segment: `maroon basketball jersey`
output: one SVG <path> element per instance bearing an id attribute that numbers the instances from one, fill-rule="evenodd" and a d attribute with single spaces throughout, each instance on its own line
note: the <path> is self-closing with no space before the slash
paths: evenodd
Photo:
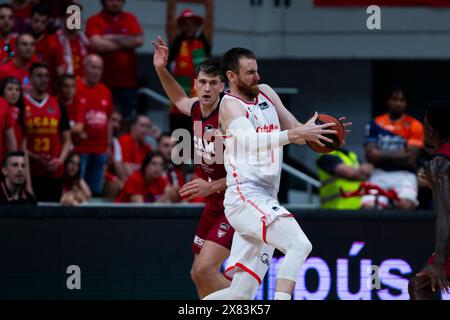
<path id="1" fill-rule="evenodd" d="M 194 131 L 193 143 L 194 141 L 194 160 L 197 166 L 199 166 L 201 170 L 202 178 L 207 181 L 216 180 L 226 177 L 226 171 L 223 163 L 224 146 L 221 137 L 219 122 L 219 106 L 206 118 L 203 117 L 199 101 L 197 101 L 192 105 L 191 112 L 191 117 Z M 208 200 L 215 199 L 219 199 L 223 200 L 224 192 L 209 195 Z"/>

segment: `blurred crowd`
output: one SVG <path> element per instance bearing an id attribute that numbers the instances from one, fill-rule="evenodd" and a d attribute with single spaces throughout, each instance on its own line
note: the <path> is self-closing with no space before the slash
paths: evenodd
<path id="1" fill-rule="evenodd" d="M 75 4 L 82 10 L 82 6 L 75 0 L 14 0 L 0 5 L 0 160 L 2 167 L 0 203 L 60 202 L 65 205 L 77 205 L 87 202 L 93 197 L 115 202 L 182 202 L 178 192 L 186 180 L 186 167 L 172 164 L 171 155 L 174 144 L 170 132 L 162 132 L 147 114 L 137 112 L 137 48 L 144 44 L 144 35 L 140 23 L 132 13 L 125 11 L 125 0 L 100 0 L 101 11 L 87 18 L 84 30 L 74 29 L 73 12 L 66 13 L 68 6 Z M 171 48 L 171 71 L 187 92 L 191 95 L 196 66 L 210 56 L 212 33 L 212 0 L 194 1 L 205 5 L 206 19 L 186 10 L 176 17 L 177 1 L 168 0 L 167 5 L 167 34 Z M 170 107 L 170 129 L 183 127 L 191 130 L 191 120 L 180 114 Z M 196 203 L 204 199 L 193 199 Z"/>
<path id="2" fill-rule="evenodd" d="M 0 203 L 16 203 L 59 202 L 65 205 L 77 205 L 87 202 L 93 197 L 119 202 L 180 202 L 179 190 L 185 182 L 196 177 L 196 172 L 187 175 L 185 166 L 174 165 L 170 159 L 175 143 L 170 137 L 173 129 L 182 128 L 192 131 L 192 120 L 177 110 L 173 105 L 169 106 L 170 132 L 162 132 L 148 115 L 137 112 L 137 48 L 144 44 L 144 35 L 140 23 L 132 13 L 125 11 L 125 0 L 99 0 L 102 10 L 88 18 L 83 30 L 73 29 L 68 21 L 72 16 L 65 11 L 72 3 L 81 6 L 76 0 L 14 0 L 0 5 L 0 157 L 3 178 L 0 187 Z M 322 207 L 332 209 L 386 208 L 391 207 L 409 210 L 419 207 L 427 208 L 431 201 L 429 192 L 420 177 L 425 161 L 429 156 L 424 145 L 424 130 L 420 121 L 408 115 L 406 91 L 396 87 L 386 95 L 386 114 L 377 117 L 368 124 L 365 140 L 366 161 L 361 161 L 354 151 L 341 148 L 317 159 L 318 175 L 322 184 L 320 195 Z M 192 0 L 205 6 L 205 17 L 200 17 L 188 8 L 176 16 L 177 0 L 167 0 L 166 31 L 170 49 L 169 64 L 171 73 L 188 95 L 194 95 L 193 88 L 196 67 L 210 56 L 213 36 L 213 0 Z M 202 198 L 189 201 L 201 202 Z"/>

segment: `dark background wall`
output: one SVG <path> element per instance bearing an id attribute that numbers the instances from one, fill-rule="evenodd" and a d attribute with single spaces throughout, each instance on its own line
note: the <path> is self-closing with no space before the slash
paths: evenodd
<path id="1" fill-rule="evenodd" d="M 3 208 L 0 212 L 0 299 L 196 299 L 195 289 L 190 279 L 190 267 L 192 262 L 191 243 L 201 208 L 88 207 L 80 208 L 39 207 L 34 209 L 19 208 Z M 329 299 L 346 298 L 345 291 L 359 293 L 361 285 L 366 292 L 365 280 L 368 275 L 362 265 L 364 259 L 383 268 L 382 287 L 370 293 L 370 299 L 386 298 L 395 299 L 407 299 L 406 283 L 419 270 L 434 249 L 433 216 L 431 212 L 421 211 L 413 213 L 389 212 L 342 212 L 293 209 L 299 222 L 313 244 L 313 252 L 307 261 L 308 271 L 298 282 L 295 298 L 309 297 L 321 288 L 323 297 Z M 69 265 L 78 265 L 81 269 L 81 290 L 67 290 L 66 281 L 69 276 L 66 272 Z M 277 265 L 275 257 L 265 285 L 258 298 L 272 298 Z M 343 266 L 343 262 L 347 261 L 348 269 L 344 276 L 338 276 L 338 265 Z M 325 265 L 329 271 L 319 276 L 317 269 Z M 362 249 L 352 256 L 351 249 L 355 244 Z M 312 263 L 318 259 L 323 260 L 323 264 Z M 395 270 L 403 265 L 408 267 L 403 270 Z M 324 284 L 329 282 L 329 286 L 323 290 Z"/>

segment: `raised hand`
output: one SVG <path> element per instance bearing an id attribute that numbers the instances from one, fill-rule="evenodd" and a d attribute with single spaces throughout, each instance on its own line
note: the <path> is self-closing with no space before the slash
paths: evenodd
<path id="1" fill-rule="evenodd" d="M 167 46 L 160 35 L 158 37 L 157 41 L 151 41 L 151 42 L 155 49 L 154 51 L 153 62 L 155 68 L 165 68 L 168 62 L 168 53 L 169 51 Z"/>

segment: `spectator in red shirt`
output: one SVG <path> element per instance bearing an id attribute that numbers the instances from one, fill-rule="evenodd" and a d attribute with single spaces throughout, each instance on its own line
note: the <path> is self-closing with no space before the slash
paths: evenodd
<path id="1" fill-rule="evenodd" d="M 40 2 L 37 0 L 12 0 L 11 2 L 14 12 L 14 28 L 15 32 L 21 33 L 25 32 L 28 26 L 31 11 L 33 6 Z"/>
<path id="2" fill-rule="evenodd" d="M 135 203 L 156 202 L 172 202 L 177 199 L 179 187 L 171 186 L 166 179 L 162 176 L 164 168 L 164 160 L 162 155 L 158 152 L 154 152 L 147 155 L 142 162 L 141 169 L 132 174 L 127 180 L 124 187 L 119 195 L 116 199 L 116 202 L 127 203 L 131 202 Z"/>
<path id="3" fill-rule="evenodd" d="M 158 151 L 163 155 L 165 162 L 165 175 L 167 179 L 172 185 L 176 185 L 180 187 L 184 185 L 185 181 L 185 177 L 184 172 L 182 166 L 177 166 L 173 164 L 171 156 L 173 148 L 174 148 L 177 142 L 176 140 L 172 139 L 171 134 L 167 132 L 163 132 L 160 136 L 158 140 Z"/>
<path id="4" fill-rule="evenodd" d="M 17 34 L 12 32 L 14 25 L 13 9 L 11 5 L 7 4 L 0 4 L 0 63 L 3 63 L 10 59 L 14 54 L 15 42 L 16 42 Z"/>
<path id="5" fill-rule="evenodd" d="M 133 114 L 137 103 L 137 57 L 135 49 L 144 43 L 143 31 L 136 17 L 132 14 L 123 10 L 125 0 L 101 0 L 103 10 L 99 13 L 89 18 L 87 22 L 86 33 L 90 40 L 91 48 L 94 52 L 101 54 L 104 59 L 106 68 L 103 77 L 103 82 L 113 90 L 114 100 L 122 115 L 126 118 Z"/>
<path id="6" fill-rule="evenodd" d="M 47 34 L 47 30 L 49 22 L 49 11 L 47 7 L 41 5 L 37 5 L 32 8 L 30 19 L 30 33 L 35 37 L 35 53 L 39 62 L 46 63 L 50 68 L 50 83 L 52 92 L 55 92 L 55 85 L 57 77 L 63 74 L 65 70 L 65 66 L 63 58 L 63 53 L 55 34 Z"/>
<path id="7" fill-rule="evenodd" d="M 8 102 L 11 118 L 12 116 L 13 126 L 18 150 L 22 147 L 23 141 L 24 124 L 23 117 L 23 112 L 24 108 L 23 103 L 23 97 L 20 80 L 14 77 L 7 77 L 2 83 L 0 87 L 0 95 Z"/>
<path id="8" fill-rule="evenodd" d="M 67 19 L 71 16 L 66 14 L 63 20 L 63 24 L 62 28 L 56 31 L 56 35 L 60 49 L 62 53 L 64 61 L 65 67 L 65 72 L 69 74 L 74 74 L 78 78 L 83 76 L 83 62 L 88 53 L 89 45 L 89 41 L 83 31 L 75 29 L 71 30 L 67 28 Z"/>
<path id="9" fill-rule="evenodd" d="M 122 135 L 119 139 L 122 151 L 122 161 L 124 162 L 127 177 L 137 170 L 139 170 L 141 164 L 146 155 L 151 152 L 151 146 L 146 142 L 146 138 L 150 133 L 152 123 L 150 118 L 145 115 L 138 115 L 133 118 L 131 125 L 130 133 Z"/>
<path id="10" fill-rule="evenodd" d="M 81 160 L 81 176 L 85 179 L 94 195 L 99 195 L 103 192 L 104 174 L 104 170 L 107 163 L 108 148 L 111 146 L 112 130 L 110 123 L 110 118 L 113 111 L 113 107 L 111 91 L 104 85 L 100 82 L 103 70 L 103 61 L 101 57 L 95 54 L 89 54 L 84 61 L 84 77 L 77 80 L 75 98 L 77 101 L 79 113 L 76 117 L 78 121 L 76 125 L 79 129 L 77 138 L 74 137 L 75 151 L 80 154 Z"/>
<path id="11" fill-rule="evenodd" d="M 32 87 L 29 93 L 24 95 L 24 101 L 25 107 L 24 112 L 25 132 L 27 149 L 29 155 L 33 189 L 39 201 L 59 202 L 62 193 L 63 183 L 63 164 L 71 148 L 70 129 L 66 111 L 59 104 L 57 98 L 48 94 L 49 74 L 48 66 L 41 63 L 34 63 L 30 69 L 30 78 Z"/>
<path id="12" fill-rule="evenodd" d="M 0 164 L 4 157 L 7 152 L 15 151 L 17 148 L 13 122 L 10 111 L 7 101 L 0 97 Z"/>
<path id="13" fill-rule="evenodd" d="M 26 33 L 18 35 L 16 42 L 16 50 L 15 55 L 12 59 L 5 63 L 0 66 L 0 81 L 4 80 L 7 77 L 16 77 L 21 81 L 22 85 L 22 89 L 26 92 L 30 90 L 30 86 L 29 69 L 33 62 L 33 58 L 35 47 L 35 42 L 34 38 L 31 34 Z"/>

